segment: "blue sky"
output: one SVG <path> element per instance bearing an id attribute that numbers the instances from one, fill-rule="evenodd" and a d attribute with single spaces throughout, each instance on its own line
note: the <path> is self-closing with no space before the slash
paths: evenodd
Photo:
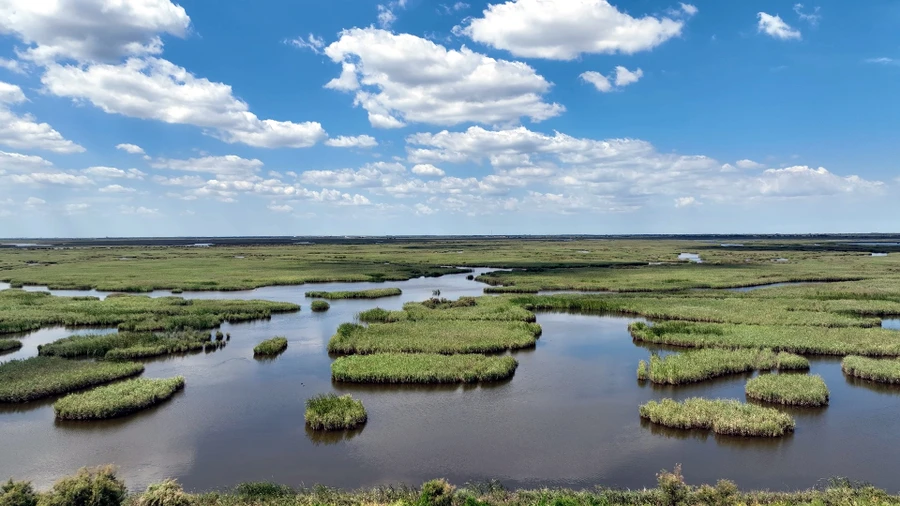
<path id="1" fill-rule="evenodd" d="M 895 232 L 900 152 L 900 3 L 891 0 L 792 2 L 787 1 L 533 0 L 438 2 L 419 0 L 261 1 L 79 0 L 0 0 L 0 237 L 238 235 L 868 232 Z"/>

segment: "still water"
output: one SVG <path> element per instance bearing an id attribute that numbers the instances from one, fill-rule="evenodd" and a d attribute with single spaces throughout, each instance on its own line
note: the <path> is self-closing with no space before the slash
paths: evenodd
<path id="1" fill-rule="evenodd" d="M 895 449 L 900 437 L 900 390 L 847 379 L 841 373 L 839 359 L 813 359 L 813 373 L 822 374 L 831 391 L 831 407 L 791 411 L 797 420 L 796 434 L 777 440 L 744 439 L 664 429 L 641 422 L 636 408 L 648 399 L 700 397 L 742 398 L 746 374 L 680 388 L 640 385 L 635 378 L 636 364 L 652 350 L 634 345 L 625 327 L 635 318 L 542 312 L 537 318 L 544 331 L 535 349 L 514 354 L 521 364 L 512 380 L 494 385 L 425 387 L 352 386 L 331 384 L 327 341 L 340 323 L 353 320 L 356 312 L 375 306 L 398 310 L 405 301 L 428 299 L 435 288 L 446 298 L 481 294 L 484 285 L 457 275 L 395 283 L 315 285 L 315 289 L 330 290 L 399 286 L 404 296 L 374 301 L 334 301 L 328 313 L 312 313 L 303 295 L 309 286 L 263 288 L 247 292 L 184 294 L 188 297 L 254 298 L 302 303 L 301 313 L 274 316 L 271 320 L 222 326 L 233 338 L 222 351 L 148 361 L 144 377 L 186 376 L 187 387 L 170 402 L 134 416 L 105 422 L 55 422 L 51 402 L 0 407 L 0 476 L 31 480 L 43 487 L 85 465 L 115 464 L 132 489 L 172 476 L 194 491 L 226 488 L 243 481 L 270 480 L 292 485 L 319 483 L 347 488 L 393 483 L 416 484 L 440 476 L 457 483 L 498 479 L 507 486 L 653 486 L 657 471 L 682 462 L 688 481 L 698 483 L 730 478 L 743 487 L 782 489 L 811 488 L 821 477 L 846 476 L 897 491 L 896 471 L 900 458 Z M 308 432 L 303 425 L 304 400 L 313 395 L 327 391 L 348 392 L 364 400 L 370 420 L 361 431 L 324 436 Z M 251 358 L 256 342 L 277 335 L 288 336 L 289 349 L 275 360 L 263 362 Z M 71 333 L 55 327 L 23 337 L 24 349 L 0 359 L 33 356 L 37 345 Z"/>

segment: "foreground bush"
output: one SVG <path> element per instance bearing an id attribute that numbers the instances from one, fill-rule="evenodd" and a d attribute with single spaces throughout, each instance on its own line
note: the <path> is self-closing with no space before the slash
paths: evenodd
<path id="1" fill-rule="evenodd" d="M 795 423 L 792 417 L 774 409 L 741 403 L 734 400 L 710 400 L 698 398 L 691 398 L 679 403 L 670 399 L 659 401 L 651 401 L 639 407 L 640 416 L 654 423 L 674 428 L 685 429 L 707 429 L 723 435 L 769 437 L 778 437 L 793 431 Z"/>
<path id="2" fill-rule="evenodd" d="M 285 351 L 288 346 L 288 340 L 284 337 L 276 337 L 260 342 L 254 349 L 254 355 L 259 356 L 275 356 Z"/>
<path id="3" fill-rule="evenodd" d="M 311 310 L 315 312 L 324 312 L 329 310 L 330 306 L 328 302 L 316 300 L 311 303 Z"/>
<path id="4" fill-rule="evenodd" d="M 59 400 L 53 405 L 57 418 L 69 420 L 105 419 L 127 415 L 145 409 L 169 399 L 178 391 L 184 387 L 184 379 L 181 375 L 173 378 L 165 379 L 134 379 L 102 387 L 83 393 L 69 395 Z"/>
<path id="5" fill-rule="evenodd" d="M 398 288 L 386 288 L 384 289 L 375 289 L 355 291 L 337 291 L 333 292 L 321 291 L 314 291 L 306 292 L 305 295 L 308 298 L 318 298 L 334 300 L 343 299 L 372 299 L 402 295 L 402 290 Z"/>
<path id="6" fill-rule="evenodd" d="M 371 324 L 367 327 L 351 324 L 342 324 L 329 342 L 329 352 L 344 354 L 398 353 L 439 353 L 444 354 L 467 353 L 486 353 L 534 347 L 541 330 L 540 326 L 534 323 L 483 321 L 407 321 L 387 324 Z"/>
<path id="7" fill-rule="evenodd" d="M 0 487 L 0 506 L 36 506 L 38 498 L 31 484 L 27 482 L 15 482 L 11 479 Z"/>
<path id="8" fill-rule="evenodd" d="M 332 379 L 336 381 L 364 383 L 468 383 L 505 380 L 512 377 L 518 365 L 514 358 L 507 356 L 502 357 L 473 354 L 450 355 L 432 354 L 379 354 L 370 355 L 355 355 L 338 358 L 332 365 Z"/>
<path id="9" fill-rule="evenodd" d="M 874 359 L 857 356 L 848 356 L 842 360 L 842 369 L 846 375 L 883 383 L 894 384 L 900 384 L 900 360 L 894 359 Z"/>
<path id="10" fill-rule="evenodd" d="M 50 491 L 42 495 L 39 502 L 41 506 L 120 506 L 126 497 L 126 488 L 124 483 L 116 477 L 114 470 L 111 466 L 96 468 L 83 468 L 74 476 L 64 478 L 55 483 Z"/>
<path id="11" fill-rule="evenodd" d="M 184 492 L 183 488 L 175 481 L 170 479 L 157 484 L 153 484 L 148 487 L 145 493 L 138 497 L 135 502 L 135 506 L 192 506 L 195 502 L 194 498 Z"/>
<path id="12" fill-rule="evenodd" d="M 809 363 L 805 358 L 787 353 L 775 353 L 770 350 L 747 349 L 743 350 L 704 349 L 671 355 L 661 358 L 656 355 L 652 355 L 649 365 L 639 365 L 638 378 L 644 377 L 655 383 L 674 385 L 702 381 L 729 374 L 741 373 L 756 370 L 769 370 L 775 368 L 782 370 L 809 369 Z"/>
<path id="13" fill-rule="evenodd" d="M 101 362 L 75 361 L 54 357 L 36 357 L 25 360 L 14 360 L 0 365 L 0 402 L 25 402 L 66 393 L 136 375 L 144 371 L 144 366 L 136 363 L 122 362 Z"/>
<path id="14" fill-rule="evenodd" d="M 306 404 L 305 419 L 307 424 L 314 430 L 339 430 L 355 428 L 367 421 L 367 413 L 361 401 L 354 399 L 349 395 L 338 396 L 334 394 L 322 394 L 307 400 Z"/>
<path id="15" fill-rule="evenodd" d="M 766 402 L 807 407 L 814 407 L 827 405 L 829 401 L 829 391 L 823 379 L 819 375 L 812 376 L 797 374 L 766 374 L 750 380 L 746 385 L 745 390 L 748 397 Z"/>

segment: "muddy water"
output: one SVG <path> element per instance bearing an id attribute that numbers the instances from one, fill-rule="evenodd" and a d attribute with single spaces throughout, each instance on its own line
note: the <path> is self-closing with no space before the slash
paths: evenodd
<path id="1" fill-rule="evenodd" d="M 900 455 L 895 450 L 900 432 L 900 390 L 843 378 L 838 360 L 813 360 L 813 373 L 822 374 L 831 390 L 832 405 L 824 409 L 792 411 L 799 425 L 795 434 L 777 441 L 718 437 L 710 433 L 666 430 L 640 422 L 636 408 L 646 400 L 696 396 L 742 398 L 748 374 L 674 389 L 637 384 L 635 365 L 651 351 L 633 344 L 625 328 L 632 318 L 551 313 L 537 316 L 545 331 L 535 349 L 515 354 L 521 365 L 512 380 L 494 385 L 459 387 L 385 387 L 332 385 L 325 343 L 340 323 L 351 320 L 358 311 L 377 305 L 395 310 L 408 300 L 423 300 L 438 288 L 446 298 L 480 294 L 483 286 L 458 275 L 377 285 L 402 287 L 404 296 L 376 301 L 334 301 L 328 313 L 311 313 L 303 294 L 310 286 L 266 288 L 242 293 L 203 293 L 198 296 L 296 301 L 305 306 L 301 313 L 275 316 L 271 320 L 223 326 L 233 337 L 224 350 L 147 362 L 146 377 L 186 376 L 187 388 L 170 402 L 135 416 L 101 423 L 56 423 L 50 402 L 0 408 L 0 475 L 33 480 L 42 487 L 84 465 L 116 464 L 132 489 L 171 476 L 193 491 L 225 488 L 246 480 L 271 480 L 292 485 L 320 483 L 348 488 L 389 483 L 417 484 L 435 477 L 445 477 L 458 484 L 495 478 L 510 486 L 652 486 L 657 471 L 681 462 L 690 482 L 709 482 L 728 477 L 744 487 L 791 489 L 814 486 L 819 479 L 839 475 L 867 481 L 894 491 Z M 303 401 L 311 395 L 328 391 L 349 392 L 363 400 L 371 419 L 361 431 L 324 436 L 309 433 L 303 426 Z M 285 334 L 290 340 L 288 350 L 276 360 L 263 362 L 252 359 L 252 347 L 261 339 Z M 18 353 L 25 357 L 40 342 L 66 333 L 53 328 L 22 338 L 27 347 Z M 314 289 L 366 288 L 366 284 L 333 284 Z"/>

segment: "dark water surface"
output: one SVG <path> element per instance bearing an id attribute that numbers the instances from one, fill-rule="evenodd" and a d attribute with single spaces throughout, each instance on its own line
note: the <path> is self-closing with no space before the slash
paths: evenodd
<path id="1" fill-rule="evenodd" d="M 669 430 L 641 422 L 636 409 L 646 400 L 697 396 L 744 399 L 743 388 L 749 374 L 683 387 L 640 385 L 635 378 L 637 362 L 648 357 L 651 349 L 635 346 L 625 328 L 634 318 L 553 313 L 538 314 L 544 332 L 535 349 L 514 354 L 521 364 L 512 381 L 482 386 L 401 387 L 332 385 L 326 343 L 338 325 L 371 306 L 399 309 L 405 301 L 427 299 L 436 288 L 447 298 L 480 294 L 484 285 L 457 275 L 384 284 L 338 284 L 264 288 L 247 292 L 184 294 L 188 297 L 255 298 L 302 303 L 301 313 L 274 316 L 271 320 L 222 326 L 233 338 L 222 351 L 148 361 L 144 377 L 186 376 L 187 388 L 170 402 L 134 416 L 105 422 L 56 423 L 50 402 L 0 407 L 0 476 L 33 480 L 42 487 L 84 465 L 116 464 L 132 489 L 172 476 L 191 490 L 224 489 L 243 481 L 270 480 L 292 485 L 320 483 L 348 488 L 393 483 L 417 484 L 437 476 L 458 483 L 498 479 L 508 486 L 654 486 L 656 472 L 682 462 L 688 481 L 695 483 L 731 478 L 743 487 L 781 489 L 808 488 L 822 478 L 841 475 L 897 491 L 896 470 L 900 464 L 900 390 L 843 377 L 838 359 L 813 359 L 813 373 L 822 375 L 831 390 L 831 407 L 791 411 L 798 423 L 793 436 L 771 440 L 720 437 L 711 433 Z M 331 391 L 348 392 L 364 401 L 370 420 L 360 432 L 321 435 L 305 430 L 303 401 L 314 394 Z M 311 313 L 304 291 L 401 286 L 404 296 L 372 301 L 333 301 L 328 313 Z M 277 335 L 288 336 L 289 349 L 275 360 L 263 362 L 251 358 L 256 342 Z M 71 333 L 59 328 L 42 330 L 23 338 L 24 349 L 1 360 L 35 355 L 37 345 Z"/>

